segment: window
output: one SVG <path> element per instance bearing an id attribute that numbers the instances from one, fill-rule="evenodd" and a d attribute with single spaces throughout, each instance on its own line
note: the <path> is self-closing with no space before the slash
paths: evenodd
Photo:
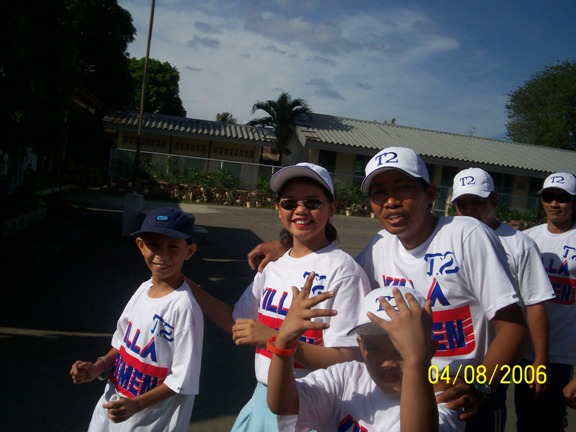
<path id="1" fill-rule="evenodd" d="M 336 159 L 337 153 L 333 151 L 320 150 L 319 154 L 318 165 L 324 167 L 328 172 L 333 173 L 335 172 Z"/>

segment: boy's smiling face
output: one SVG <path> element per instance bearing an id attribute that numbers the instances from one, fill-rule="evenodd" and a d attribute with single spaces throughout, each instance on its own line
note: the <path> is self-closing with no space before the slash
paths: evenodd
<path id="1" fill-rule="evenodd" d="M 196 244 L 187 242 L 186 240 L 173 238 L 162 234 L 154 233 L 148 233 L 136 239 L 136 243 L 139 248 L 146 263 L 152 274 L 153 280 L 165 282 L 178 285 L 181 278 L 181 274 L 184 261 L 190 259 L 196 250 Z"/>
<path id="2" fill-rule="evenodd" d="M 403 360 L 391 341 L 389 336 L 385 334 L 379 335 L 364 335 L 358 336 L 358 342 L 368 371 L 371 377 L 376 384 L 385 394 L 393 396 L 400 396 L 402 381 L 402 372 Z"/>

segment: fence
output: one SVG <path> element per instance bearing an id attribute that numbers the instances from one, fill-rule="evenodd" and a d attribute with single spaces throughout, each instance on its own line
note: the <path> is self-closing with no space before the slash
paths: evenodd
<path id="1" fill-rule="evenodd" d="M 270 194 L 254 198 L 255 189 L 267 190 L 267 180 L 282 167 L 269 165 L 226 160 L 166 154 L 167 153 L 141 152 L 142 166 L 146 166 L 149 170 L 148 175 L 154 178 L 154 186 L 148 184 L 143 187 L 166 189 L 166 193 L 174 198 L 223 203 L 229 204 L 247 202 L 256 202 L 262 204 L 270 199 Z M 115 149 L 111 159 L 109 177 L 121 191 L 129 191 L 131 187 L 130 179 L 134 164 L 135 151 L 126 149 Z M 238 184 L 225 185 L 224 191 L 210 191 L 194 185 L 194 181 L 189 174 L 194 171 L 207 173 L 221 171 L 229 174 L 238 180 Z M 522 197 L 519 201 L 513 194 L 499 193 L 499 201 L 502 208 L 511 208 L 511 203 L 520 201 L 525 203 L 524 208 L 513 207 L 518 212 L 529 212 L 537 207 L 538 197 Z M 446 186 L 438 186 L 438 196 L 433 205 L 433 212 L 438 215 L 449 214 L 451 207 L 450 200 L 453 188 Z M 339 173 L 331 173 L 335 185 L 355 185 L 358 189 L 363 177 Z M 358 190 L 359 197 L 355 197 L 354 201 L 363 199 Z"/>

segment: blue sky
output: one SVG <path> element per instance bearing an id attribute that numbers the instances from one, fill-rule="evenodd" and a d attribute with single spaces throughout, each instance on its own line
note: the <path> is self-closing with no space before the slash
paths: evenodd
<path id="1" fill-rule="evenodd" d="M 373 121 L 395 120 L 400 125 L 501 139 L 505 139 L 507 119 L 505 109 L 508 95 L 536 73 L 561 60 L 576 60 L 575 0 L 458 0 L 396 1 L 378 0 L 156 0 L 150 57 L 168 62 L 180 71 L 180 97 L 189 117 L 214 121 L 217 112 L 231 111 L 241 124 L 252 119 L 251 106 L 258 100 L 275 99 L 283 91 L 307 101 L 314 112 Z M 130 12 L 138 33 L 127 49 L 132 57 L 145 57 L 151 0 L 118 0 L 118 4 Z"/>

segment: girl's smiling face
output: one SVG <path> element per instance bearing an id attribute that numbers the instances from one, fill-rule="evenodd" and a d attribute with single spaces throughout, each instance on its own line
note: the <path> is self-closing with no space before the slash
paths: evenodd
<path id="1" fill-rule="evenodd" d="M 330 243 L 325 234 L 325 227 L 336 208 L 337 203 L 333 199 L 331 203 L 325 191 L 316 181 L 305 179 L 295 179 L 287 182 L 283 188 L 277 206 L 279 217 L 283 226 L 293 237 L 295 249 L 302 247 L 312 251 L 318 250 Z M 281 205 L 287 205 L 288 209 L 284 209 Z M 290 210 L 295 204 L 296 208 Z M 319 204 L 319 208 L 314 208 Z"/>

